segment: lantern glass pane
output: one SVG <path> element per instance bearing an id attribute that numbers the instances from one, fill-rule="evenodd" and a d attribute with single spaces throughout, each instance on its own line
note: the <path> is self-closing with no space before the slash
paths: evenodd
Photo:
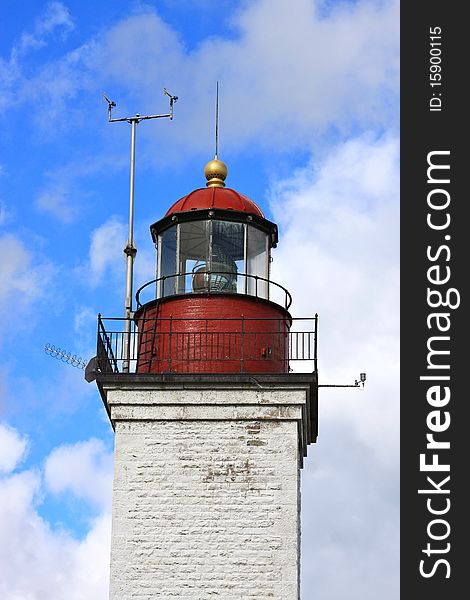
<path id="1" fill-rule="evenodd" d="M 179 224 L 179 232 L 178 273 L 182 276 L 178 277 L 177 288 L 177 293 L 181 294 L 194 292 L 203 291 L 205 278 L 204 274 L 208 268 L 209 260 L 210 221 L 192 221 Z"/>
<path id="2" fill-rule="evenodd" d="M 237 222 L 217 220 L 204 220 L 179 223 L 162 232 L 158 237 L 157 297 L 188 293 L 219 292 L 245 293 L 263 298 L 269 298 L 268 278 L 269 254 L 268 234 L 252 225 Z"/>
<path id="3" fill-rule="evenodd" d="M 158 262 L 157 278 L 168 277 L 170 278 L 158 282 L 157 297 L 166 296 L 175 294 L 175 287 L 176 281 L 175 277 L 177 261 L 176 258 L 176 225 L 162 232 L 159 236 L 158 247 L 160 252 L 160 256 Z"/>
<path id="4" fill-rule="evenodd" d="M 244 277 L 237 277 L 237 273 L 244 273 L 245 224 L 227 221 L 223 221 L 213 220 L 212 225 L 211 247 L 210 258 L 210 269 L 211 273 L 210 284 L 211 291 L 230 292 L 243 291 Z"/>
<path id="5" fill-rule="evenodd" d="M 247 294 L 254 295 L 264 298 L 268 298 L 268 282 L 263 280 L 268 279 L 268 239 L 266 233 L 252 226 L 248 226 L 247 231 L 247 256 L 246 260 L 247 268 Z M 263 278 L 260 280 L 256 280 L 255 277 Z"/>

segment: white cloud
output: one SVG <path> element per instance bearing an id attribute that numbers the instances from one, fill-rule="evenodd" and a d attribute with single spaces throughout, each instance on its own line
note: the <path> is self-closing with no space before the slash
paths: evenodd
<path id="1" fill-rule="evenodd" d="M 84 156 L 82 152 L 74 157 L 74 150 L 80 146 L 75 143 L 71 147 L 71 151 L 67 156 L 68 160 L 50 165 L 45 173 L 45 183 L 43 188 L 36 198 L 35 205 L 39 212 L 46 213 L 64 224 L 70 224 L 83 214 L 82 209 L 91 196 L 96 202 L 97 197 L 90 188 L 89 181 L 106 172 L 115 172 L 128 165 L 128 156 L 123 157 L 117 156 L 113 153 L 108 151 L 98 156 Z M 85 186 L 81 183 L 86 180 Z"/>
<path id="2" fill-rule="evenodd" d="M 255 141 L 272 148 L 274 142 L 289 147 L 311 142 L 312 136 L 334 124 L 336 128 L 349 130 L 352 125 L 389 123 L 395 108 L 389 99 L 397 97 L 398 71 L 398 3 L 359 2 L 353 5 L 341 5 L 326 17 L 320 16 L 311 0 L 296 0 L 287 4 L 282 0 L 261 0 L 244 5 L 233 20 L 234 36 L 230 39 L 214 37 L 207 39 L 191 52 L 186 51 L 176 34 L 151 10 L 127 18 L 110 30 L 86 61 L 87 66 L 98 71 L 112 83 L 125 81 L 132 96 L 153 99 L 164 83 L 180 96 L 175 121 L 171 127 L 171 139 L 199 148 L 212 147 L 214 81 L 221 81 L 221 133 L 224 147 Z"/>
<path id="3" fill-rule="evenodd" d="M 338 145 L 326 156 L 312 161 L 286 180 L 273 182 L 271 189 L 271 206 L 280 230 L 280 241 L 273 264 L 273 280 L 284 284 L 293 293 L 293 316 L 311 316 L 319 312 L 319 383 L 352 384 L 361 371 L 367 371 L 368 378 L 364 390 L 319 388 L 319 436 L 317 445 L 310 447 L 302 476 L 303 544 L 302 575 L 303 589 L 326 600 L 348 597 L 352 600 L 374 600 L 379 592 L 384 600 L 394 600 L 398 593 L 398 483 L 399 421 L 398 321 L 399 315 L 398 141 L 392 136 L 364 135 Z"/>
<path id="4" fill-rule="evenodd" d="M 50 292 L 50 284 L 54 269 L 53 265 L 39 252 L 31 252 L 20 239 L 12 234 L 6 233 L 0 236 L 0 254 L 3 258 L 0 262 L 0 301 L 5 306 L 15 306 L 15 318 L 11 319 L 11 314 L 7 311 L 0 314 L 0 343 L 4 336 L 15 334 L 19 331 L 27 329 L 30 335 L 40 314 L 31 309 L 46 297 L 46 292 Z M 30 319 L 24 319 L 26 314 Z"/>
<path id="5" fill-rule="evenodd" d="M 39 282 L 38 277 L 31 277 L 31 257 L 21 241 L 11 234 L 5 234 L 0 237 L 0 253 L 2 257 L 0 264 L 0 280 L 5 284 L 0 287 L 0 300 L 4 301 L 12 294 L 18 294 L 18 300 L 34 298 L 40 293 Z"/>
<path id="6" fill-rule="evenodd" d="M 310 448 L 302 476 L 302 597 L 309 598 L 319 597 L 323 600 L 376 600 L 378 596 L 385 600 L 394 600 L 399 597 L 399 489 L 397 484 L 398 464 L 386 469 L 381 460 L 355 433 L 346 420 L 324 416 L 324 404 L 332 399 L 322 399 L 320 405 L 320 435 L 318 444 Z"/>
<path id="7" fill-rule="evenodd" d="M 128 228 L 118 217 L 112 216 L 92 232 L 89 253 L 89 261 L 80 268 L 82 274 L 92 286 L 105 285 L 109 287 L 111 280 L 113 286 L 118 285 L 124 289 L 126 267 L 125 262 L 124 248 L 127 242 Z M 140 285 L 155 278 L 156 252 L 148 241 L 149 236 L 147 224 L 137 223 L 135 229 L 135 244 L 137 248 L 137 253 L 134 265 L 134 277 L 135 285 Z M 140 248 L 137 242 L 137 238 L 146 240 Z"/>
<path id="8" fill-rule="evenodd" d="M 21 437 L 17 431 L 5 424 L 0 422 L 0 472 L 8 473 L 14 470 L 24 456 L 27 449 L 27 440 L 25 437 Z"/>
<path id="9" fill-rule="evenodd" d="M 108 507 L 110 503 L 110 495 L 112 476 L 112 455 L 106 453 L 104 445 L 100 440 L 91 439 L 87 441 L 69 445 L 64 445 L 57 448 L 49 455 L 45 464 L 45 480 L 47 487 L 52 493 L 57 494 L 68 492 L 79 498 L 101 507 Z"/>
<path id="10" fill-rule="evenodd" d="M 14 53 L 15 59 L 18 55 L 22 55 L 31 50 L 36 50 L 46 45 L 48 36 L 57 32 L 57 30 L 62 38 L 75 28 L 67 7 L 60 2 L 53 1 L 47 4 L 42 14 L 36 20 L 33 31 L 29 32 L 24 32 L 21 36 L 19 43 L 15 48 Z"/>
<path id="11" fill-rule="evenodd" d="M 74 318 L 74 329 L 75 351 L 81 355 L 82 359 L 86 361 L 96 354 L 96 339 L 97 317 L 97 311 L 92 309 L 91 307 L 82 305 L 76 308 Z"/>
<path id="12" fill-rule="evenodd" d="M 63 596 L 57 595 L 57 600 L 61 600 L 66 597 L 72 600 L 102 600 L 108 598 L 110 545 L 111 533 L 111 514 L 107 512 L 101 514 L 93 523 L 93 525 L 85 539 L 78 545 L 74 559 L 73 577 L 70 582 L 71 592 L 68 591 L 69 587 L 66 583 L 61 592 Z"/>
<path id="13" fill-rule="evenodd" d="M 74 29 L 74 25 L 67 7 L 61 2 L 54 1 L 48 3 L 43 14 L 39 18 L 36 24 L 36 33 L 40 35 L 48 34 L 53 32 L 58 28 L 67 33 Z"/>
<path id="14" fill-rule="evenodd" d="M 2 234 L 0 238 L 0 254 L 3 258 L 0 262 L 0 280 L 2 284 L 0 288 L 0 301 L 7 305 L 14 300 L 15 306 L 25 307 L 44 293 L 45 287 L 51 275 L 51 267 L 37 256 L 33 255 L 25 246 L 22 241 L 12 234 Z"/>
<path id="15" fill-rule="evenodd" d="M 0 201 L 0 226 L 4 226 L 8 221 L 10 216 L 10 213 L 5 204 L 1 199 Z M 1 174 L 1 169 L 0 171 L 0 176 Z"/>
<path id="16" fill-rule="evenodd" d="M 43 213 L 47 213 L 62 222 L 68 224 L 73 222 L 78 214 L 79 208 L 76 203 L 76 199 L 73 198 L 70 189 L 63 185 L 58 185 L 47 189 L 40 194 L 36 201 L 36 205 L 39 211 Z"/>
<path id="17" fill-rule="evenodd" d="M 76 310 L 74 320 L 74 331 L 76 336 L 82 335 L 85 330 L 89 329 L 92 324 L 95 325 L 97 315 L 90 307 L 86 306 L 82 306 Z"/>
<path id="18" fill-rule="evenodd" d="M 331 392 L 323 389 L 320 394 L 329 399 L 322 404 L 322 410 L 348 416 L 362 433 L 363 439 L 386 457 L 393 448 L 396 453 L 398 417 L 398 294 L 399 290 L 398 267 L 399 252 L 398 201 L 398 144 L 395 138 L 385 136 L 377 139 L 368 135 L 341 144 L 320 162 L 311 164 L 295 173 L 291 179 L 272 184 L 271 205 L 276 219 L 279 223 L 281 240 L 273 265 L 273 278 L 283 283 L 294 295 L 293 309 L 298 316 L 311 316 L 318 311 L 320 320 L 319 345 L 319 366 L 322 383 L 352 383 L 362 370 L 368 372 L 369 377 L 364 391 Z"/>
<path id="19" fill-rule="evenodd" d="M 60 2 L 49 2 L 36 20 L 32 30 L 23 32 L 20 37 L 19 42 L 12 47 L 9 58 L 5 59 L 0 58 L 0 109 L 4 110 L 8 106 L 30 101 L 29 97 L 23 97 L 22 89 L 28 78 L 23 72 L 23 62 L 27 54 L 46 46 L 51 37 L 58 33 L 60 38 L 64 39 L 74 26 L 67 7 Z"/>
<path id="20" fill-rule="evenodd" d="M 107 277 L 111 274 L 115 277 L 121 270 L 124 278 L 125 270 L 125 263 L 123 250 L 127 239 L 127 227 L 116 216 L 112 216 L 104 223 L 92 232 L 89 254 L 89 271 L 90 283 L 95 286 L 101 283 L 108 282 Z"/>
<path id="21" fill-rule="evenodd" d="M 111 522 L 109 511 L 104 510 L 90 523 L 88 531 L 83 539 L 76 539 L 65 531 L 55 530 L 38 514 L 38 505 L 45 497 L 40 470 L 27 470 L 0 478 L 0 540 L 0 598 L 7 600 L 34 600 L 46 597 L 50 600 L 102 600 L 108 596 L 110 528 Z M 89 441 L 95 469 L 89 468 L 90 486 L 96 485 L 100 474 L 109 482 L 109 474 L 103 467 L 108 454 Z M 80 499 L 84 498 L 81 489 L 82 484 L 73 484 L 73 469 L 63 485 L 72 492 L 78 490 Z M 100 507 L 108 503 L 100 496 Z M 76 467 L 72 459 L 68 466 Z M 91 497 L 86 497 L 87 501 L 96 501 Z"/>
<path id="22" fill-rule="evenodd" d="M 7 390 L 7 375 L 8 371 L 4 365 L 0 367 L 0 414 L 4 413 L 5 408 L 6 404 Z"/>
<path id="23" fill-rule="evenodd" d="M 167 109 L 166 101 L 161 92 L 164 85 L 180 97 L 172 126 L 160 124 L 157 143 L 152 127 L 143 128 L 139 135 L 145 141 L 146 155 L 154 161 L 166 160 L 184 142 L 186 151 L 212 148 L 214 87 L 217 79 L 221 81 L 221 139 L 223 148 L 256 142 L 271 148 L 280 143 L 285 149 L 307 144 L 331 127 L 346 132 L 362 125 L 382 127 L 395 118 L 398 93 L 398 3 L 394 0 L 383 2 L 366 1 L 340 4 L 327 14 L 321 14 L 312 0 L 260 0 L 243 4 L 234 11 L 232 19 L 232 35 L 229 39 L 215 36 L 206 39 L 189 51 L 178 34 L 150 6 L 144 6 L 53 63 L 47 64 L 32 78 L 24 80 L 22 96 L 35 99 L 35 112 L 38 122 L 48 126 L 52 117 L 58 128 L 76 126 L 75 114 L 63 104 L 81 93 L 81 103 L 85 92 L 94 107 L 104 88 L 117 103 L 116 116 L 136 110 L 143 114 Z M 155 153 L 155 143 L 163 144 L 166 153 Z M 113 96 L 117 88 L 121 98 Z"/>

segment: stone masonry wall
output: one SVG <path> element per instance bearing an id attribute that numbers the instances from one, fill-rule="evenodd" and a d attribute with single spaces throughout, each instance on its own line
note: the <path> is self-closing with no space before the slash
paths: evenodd
<path id="1" fill-rule="evenodd" d="M 137 420 L 115 420 L 115 461 L 110 600 L 153 599 L 206 600 L 218 598 L 225 600 L 299 600 L 299 479 L 298 424 L 295 419 L 243 418 L 243 406 L 237 409 L 241 418 L 217 419 L 208 406 L 191 406 L 189 420 L 184 418 L 185 407 L 180 408 L 182 419 L 155 420 L 155 407 L 139 405 Z M 164 402 L 164 392 L 160 392 L 159 401 Z M 205 410 L 210 418 L 204 420 Z"/>

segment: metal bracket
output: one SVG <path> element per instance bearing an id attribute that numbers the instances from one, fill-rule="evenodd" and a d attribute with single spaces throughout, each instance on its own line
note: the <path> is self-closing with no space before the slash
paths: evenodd
<path id="1" fill-rule="evenodd" d="M 366 373 L 360 373 L 359 381 L 355 380 L 354 384 L 319 384 L 318 387 L 322 387 L 339 388 L 339 387 L 343 388 L 345 387 L 360 388 L 362 383 L 362 388 L 364 387 L 366 379 Z"/>

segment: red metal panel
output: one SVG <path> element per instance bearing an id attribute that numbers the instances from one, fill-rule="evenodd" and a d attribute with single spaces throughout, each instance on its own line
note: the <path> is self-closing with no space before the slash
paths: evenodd
<path id="1" fill-rule="evenodd" d="M 231 188 L 212 187 L 197 189 L 176 201 L 167 211 L 165 216 L 175 213 L 193 210 L 200 210 L 212 208 L 237 211 L 249 213 L 264 217 L 263 213 L 256 203 Z"/>
<path id="2" fill-rule="evenodd" d="M 288 371 L 288 335 L 291 322 L 289 312 L 273 303 L 242 295 L 222 295 L 189 295 L 152 302 L 142 307 L 136 315 L 139 332 L 139 350 L 137 372 L 156 372 L 230 373 L 237 372 L 266 373 L 283 373 Z"/>

